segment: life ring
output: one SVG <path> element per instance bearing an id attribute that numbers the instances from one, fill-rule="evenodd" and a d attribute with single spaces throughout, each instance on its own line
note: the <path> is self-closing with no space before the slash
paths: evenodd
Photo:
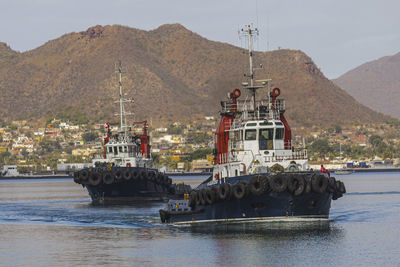
<path id="1" fill-rule="evenodd" d="M 102 179 L 105 184 L 112 184 L 114 181 L 114 177 L 111 172 L 104 172 L 103 175 Z"/>
<path id="2" fill-rule="evenodd" d="M 252 177 L 249 184 L 249 189 L 252 194 L 257 195 L 261 195 L 267 191 L 269 186 L 268 183 L 268 179 L 266 176 L 262 175 L 258 175 Z"/>
<path id="3" fill-rule="evenodd" d="M 79 174 L 79 177 L 81 181 L 87 181 L 89 176 L 89 174 L 88 170 L 81 170 Z"/>
<path id="4" fill-rule="evenodd" d="M 291 162 L 287 168 L 289 172 L 295 172 L 299 171 L 299 168 L 297 164 L 292 164 Z"/>
<path id="5" fill-rule="evenodd" d="M 204 195 L 204 199 L 206 203 L 206 204 L 210 205 L 214 203 L 215 201 L 215 191 L 210 188 L 204 188 L 203 191 L 204 189 L 203 197 Z"/>
<path id="6" fill-rule="evenodd" d="M 129 163 L 126 163 L 126 167 L 131 167 L 131 163 L 127 162 Z"/>
<path id="7" fill-rule="evenodd" d="M 272 90 L 271 95 L 273 97 L 278 97 L 280 94 L 280 89 L 276 87 Z"/>
<path id="8" fill-rule="evenodd" d="M 241 96 L 241 91 L 240 90 L 236 88 L 236 89 L 233 90 L 233 95 L 237 98 Z"/>
<path id="9" fill-rule="evenodd" d="M 284 192 L 287 188 L 288 180 L 286 176 L 277 174 L 279 175 L 272 175 L 269 182 L 272 190 L 278 193 Z"/>
<path id="10" fill-rule="evenodd" d="M 97 172 L 92 172 L 89 178 L 89 183 L 94 186 L 96 186 L 100 184 L 102 180 L 101 174 Z"/>
<path id="11" fill-rule="evenodd" d="M 320 175 L 314 175 L 311 179 L 312 190 L 317 193 L 321 193 L 320 194 L 324 193 L 328 185 L 328 179 L 324 175 L 318 174 Z"/>
<path id="12" fill-rule="evenodd" d="M 219 185 L 218 195 L 221 200 L 229 200 L 231 195 L 231 184 L 227 183 L 225 183 L 220 186 Z"/>
<path id="13" fill-rule="evenodd" d="M 130 170 L 129 171 L 128 169 L 124 171 L 123 174 L 123 178 L 128 181 L 129 180 L 132 178 L 133 174 Z"/>
<path id="14" fill-rule="evenodd" d="M 290 175 L 288 179 L 288 191 L 294 195 L 294 196 L 298 196 L 300 195 L 304 192 L 305 186 L 306 185 L 305 182 L 304 178 L 300 175 Z"/>
<path id="15" fill-rule="evenodd" d="M 244 198 L 247 194 L 247 184 L 243 182 L 239 182 L 233 186 L 233 194 L 236 199 L 240 200 Z"/>
<path id="16" fill-rule="evenodd" d="M 118 180 L 122 179 L 123 175 L 123 174 L 122 170 L 119 169 L 115 171 L 114 174 L 115 179 Z"/>

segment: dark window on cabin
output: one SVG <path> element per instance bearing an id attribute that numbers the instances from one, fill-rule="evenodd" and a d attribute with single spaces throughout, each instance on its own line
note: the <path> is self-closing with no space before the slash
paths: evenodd
<path id="1" fill-rule="evenodd" d="M 123 151 L 123 147 L 121 146 L 119 146 L 119 152 L 122 153 Z"/>
<path id="2" fill-rule="evenodd" d="M 283 123 L 281 122 L 276 122 L 276 125 L 283 125 Z"/>
<path id="3" fill-rule="evenodd" d="M 128 151 L 128 147 L 126 146 L 124 146 L 124 153 L 127 153 Z"/>
<path id="4" fill-rule="evenodd" d="M 257 138 L 256 139 L 257 135 L 257 131 L 255 128 L 254 130 L 252 129 L 250 130 L 246 130 L 245 133 L 245 140 L 256 140 Z"/>
<path id="5" fill-rule="evenodd" d="M 278 140 L 282 140 L 284 137 L 284 128 L 276 128 L 276 132 L 275 139 Z"/>
<path id="6" fill-rule="evenodd" d="M 260 126 L 271 126 L 274 124 L 271 122 L 262 122 L 261 121 Z"/>
<path id="7" fill-rule="evenodd" d="M 112 153 L 113 151 L 112 147 L 109 147 L 108 150 L 109 153 Z"/>
<path id="8" fill-rule="evenodd" d="M 247 123 L 246 126 L 257 126 L 257 123 Z"/>
<path id="9" fill-rule="evenodd" d="M 273 148 L 273 128 L 268 128 L 264 129 L 260 129 L 259 132 L 259 149 L 262 150 L 272 150 Z"/>
<path id="10" fill-rule="evenodd" d="M 114 150 L 114 155 L 118 155 L 118 149 L 115 145 Z"/>

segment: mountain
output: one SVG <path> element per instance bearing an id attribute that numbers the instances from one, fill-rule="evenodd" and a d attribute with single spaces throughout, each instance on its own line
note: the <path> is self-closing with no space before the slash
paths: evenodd
<path id="1" fill-rule="evenodd" d="M 373 109 L 400 119 L 400 52 L 392 56 L 388 56 L 363 64 L 332 81 L 345 90 L 359 102 Z"/>
<path id="2" fill-rule="evenodd" d="M 19 54 L 7 50 L 5 60 L 7 64 L 0 64 L 0 115 L 9 119 L 24 118 L 35 119 L 72 114 L 76 116 L 84 115 L 101 122 L 115 120 L 114 114 L 119 112 L 114 102 L 118 97 L 118 82 L 115 72 L 115 63 L 121 58 L 124 68 L 123 88 L 127 94 L 135 99 L 134 109 L 136 113 L 136 120 L 147 119 L 157 123 L 167 123 L 177 120 L 188 120 L 206 115 L 216 115 L 220 106 L 219 102 L 226 98 L 227 93 L 240 86 L 244 78 L 242 74 L 248 72 L 248 57 L 243 49 L 225 43 L 210 41 L 178 24 L 169 24 L 150 31 L 145 31 L 117 25 L 111 26 L 94 26 L 85 31 L 66 34 L 35 49 Z M 273 84 L 281 89 L 282 95 L 287 101 L 287 117 L 293 125 L 327 125 L 351 123 L 357 120 L 361 122 L 381 121 L 388 118 L 358 103 L 348 94 L 325 77 L 309 57 L 300 51 L 288 50 L 279 50 L 270 52 L 255 52 L 255 65 L 263 64 L 263 68 L 257 72 L 256 79 L 272 78 Z M 248 92 L 242 92 L 242 99 Z M 266 94 L 265 90 L 259 94 Z"/>

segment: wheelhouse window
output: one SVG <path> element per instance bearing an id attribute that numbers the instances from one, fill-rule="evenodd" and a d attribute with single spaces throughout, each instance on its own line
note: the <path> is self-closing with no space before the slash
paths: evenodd
<path id="1" fill-rule="evenodd" d="M 263 129 L 259 129 L 259 149 L 262 150 L 269 150 L 273 149 L 273 143 L 274 129 L 272 128 L 265 128 Z"/>
<path id="2" fill-rule="evenodd" d="M 256 140 L 257 138 L 257 131 L 256 129 L 252 129 L 250 130 L 245 130 L 245 140 Z"/>
<path id="3" fill-rule="evenodd" d="M 284 128 L 276 128 L 276 132 L 275 137 L 276 140 L 282 140 L 284 137 Z"/>

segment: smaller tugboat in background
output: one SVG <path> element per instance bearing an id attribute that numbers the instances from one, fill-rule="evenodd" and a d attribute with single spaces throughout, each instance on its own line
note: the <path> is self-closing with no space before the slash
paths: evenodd
<path id="1" fill-rule="evenodd" d="M 182 184 L 172 184 L 171 178 L 152 167 L 152 160 L 150 152 L 150 138 L 147 132 L 147 121 L 136 122 L 132 125 L 142 124 L 142 132 L 138 134 L 132 132 L 134 126 L 128 126 L 126 119 L 127 112 L 125 111 L 124 102 L 133 102 L 133 100 L 123 99 L 122 86 L 122 69 L 121 62 L 118 69 L 119 77 L 119 89 L 120 123 L 106 123 L 104 126 L 107 132 L 104 141 L 104 152 L 102 157 L 93 159 L 93 167 L 83 169 L 74 173 L 74 181 L 87 188 L 93 203 L 124 203 L 141 200 L 166 200 L 169 198 L 183 197 L 184 193 L 191 192 L 190 186 Z M 111 125 L 118 125 L 118 131 L 114 134 L 111 129 Z"/>
<path id="2" fill-rule="evenodd" d="M 41 174 L 39 173 L 35 174 L 23 173 L 19 173 L 19 172 L 16 165 L 5 165 L 4 164 L 3 169 L 0 173 L 0 179 L 40 179 L 61 178 L 72 178 L 71 176 L 67 174 L 51 173 Z"/>
<path id="3" fill-rule="evenodd" d="M 285 103 L 283 99 L 278 99 L 280 92 L 279 87 L 268 91 L 267 99 L 256 100 L 256 91 L 268 85 L 269 80 L 254 80 L 254 70 L 252 64 L 252 36 L 259 32 L 248 27 L 243 32 L 248 39 L 250 70 L 250 83 L 243 83 L 245 89 L 250 91 L 252 99 L 240 101 L 241 91 L 235 88 L 228 96 L 229 100 L 221 102 L 222 109 L 220 123 L 215 133 L 214 166 L 212 176 L 191 192 L 189 199 L 173 200 L 169 201 L 166 209 L 160 209 L 161 221 L 165 223 L 182 224 L 215 223 L 228 223 L 256 221 L 313 221 L 328 220 L 331 201 L 341 197 L 346 191 L 343 183 L 323 173 L 309 171 L 307 152 L 304 148 L 296 151 L 292 144 L 290 127 L 284 115 L 285 109 Z M 254 85 L 257 81 L 261 85 Z M 273 171 L 280 168 L 279 172 Z"/>

